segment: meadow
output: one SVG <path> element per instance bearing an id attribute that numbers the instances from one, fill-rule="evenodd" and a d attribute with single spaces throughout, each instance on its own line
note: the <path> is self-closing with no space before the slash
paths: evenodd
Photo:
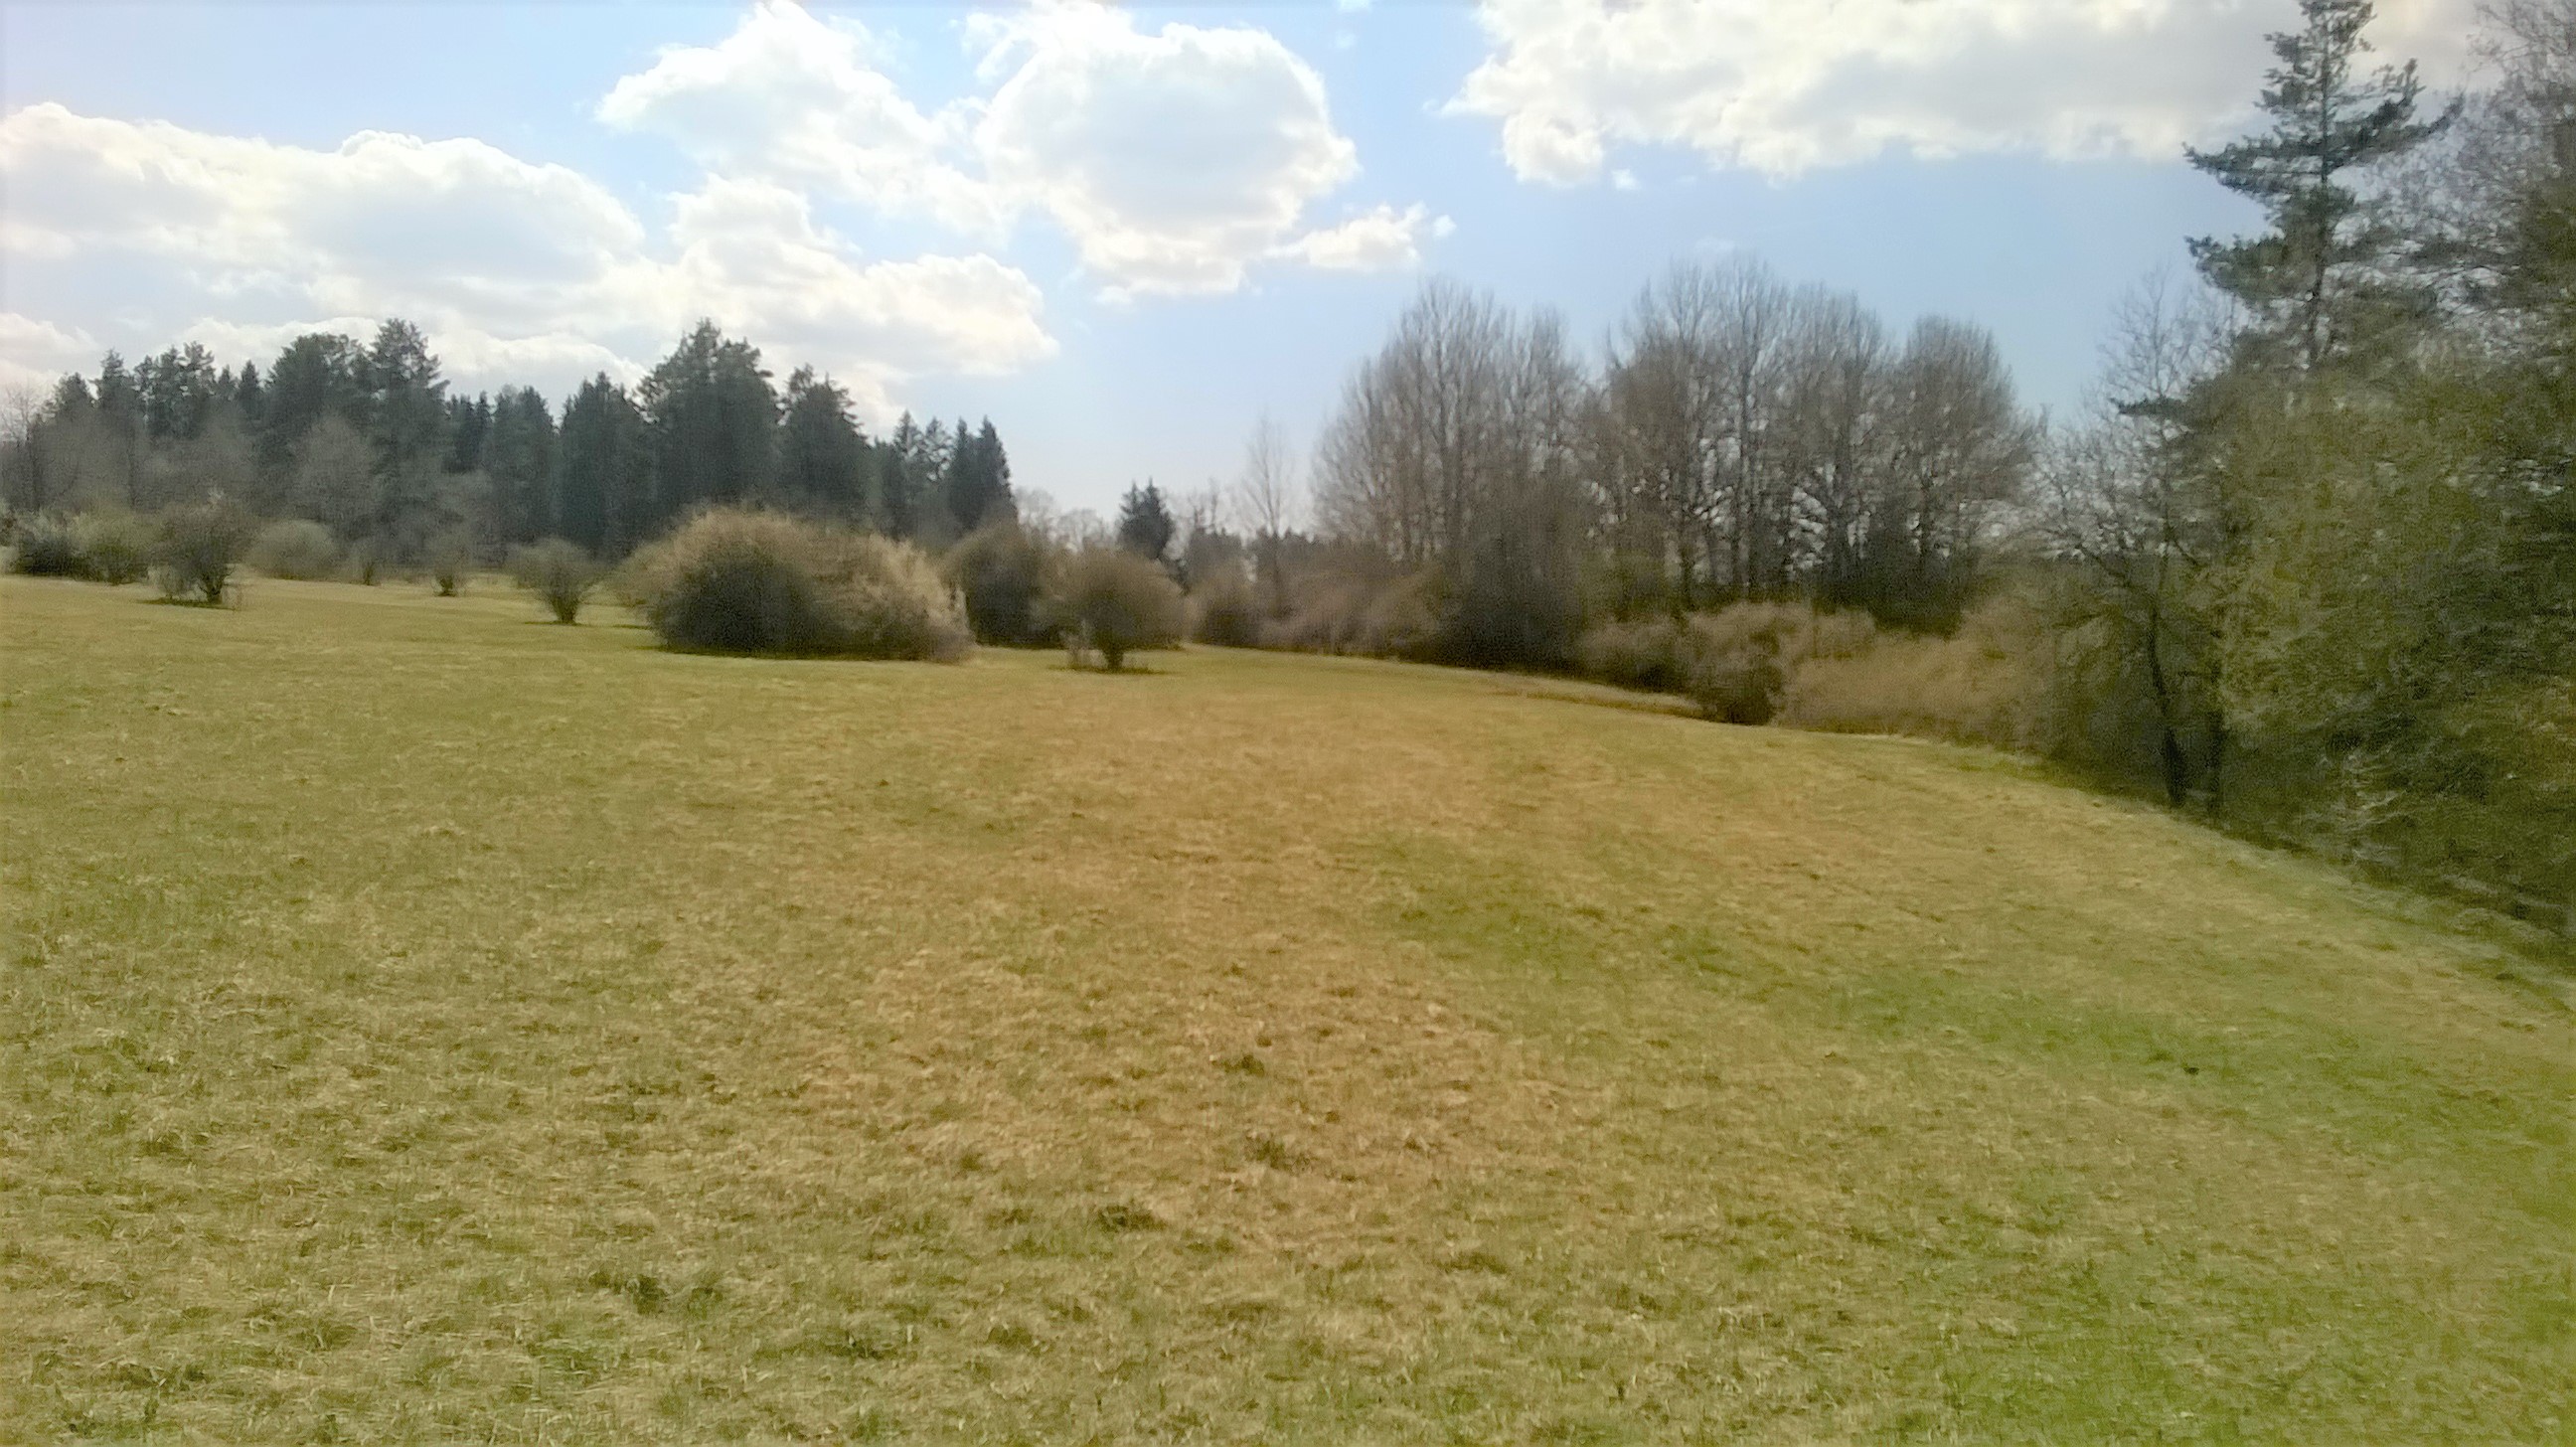
<path id="1" fill-rule="evenodd" d="M 139 589 L 0 578 L 0 1438 L 11 1441 L 776 1442 L 2568 1441 L 2576 1366 L 2576 1057 L 2567 966 L 2547 942 L 1965 747 L 1704 724 L 1581 685 L 1359 660 L 1190 648 L 1123 675 L 1068 669 L 1062 653 L 985 650 L 963 665 L 752 660 L 665 652 L 611 609 L 564 628 L 511 592 L 254 581 L 239 610 L 157 606 Z"/>

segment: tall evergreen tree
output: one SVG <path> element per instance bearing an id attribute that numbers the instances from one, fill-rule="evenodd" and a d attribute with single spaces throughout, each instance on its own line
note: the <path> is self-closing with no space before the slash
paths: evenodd
<path id="1" fill-rule="evenodd" d="M 793 507 L 854 521 L 869 511 L 865 485 L 867 444 L 853 417 L 848 391 L 807 367 L 798 367 L 788 379 L 780 430 L 777 491 Z"/>
<path id="2" fill-rule="evenodd" d="M 291 340 L 269 369 L 260 424 L 260 447 L 263 464 L 279 474 L 291 469 L 296 449 L 309 429 L 325 415 L 335 415 L 362 429 L 366 421 L 367 398 L 362 349 L 347 335 L 308 332 Z"/>
<path id="3" fill-rule="evenodd" d="M 946 498 L 949 515 L 967 532 L 993 522 L 1017 517 L 1011 489 L 1009 463 L 996 429 L 987 417 L 976 432 L 969 434 L 961 421 L 946 480 Z"/>
<path id="4" fill-rule="evenodd" d="M 475 398 L 449 397 L 446 402 L 449 442 L 444 467 L 450 473 L 471 471 L 482 465 L 486 439 L 494 414 L 493 403 L 488 395 L 479 394 Z"/>
<path id="5" fill-rule="evenodd" d="M 735 502 L 767 495 L 775 471 L 778 400 L 756 347 L 721 336 L 712 321 L 702 321 L 642 383 L 636 397 L 652 429 L 656 494 L 651 525 L 657 527 L 703 502 Z"/>
<path id="6" fill-rule="evenodd" d="M 1120 546 L 1159 563 L 1169 564 L 1172 542 L 1178 527 L 1159 488 L 1150 481 L 1141 487 L 1131 487 L 1124 497 L 1116 527 L 1116 534 Z"/>
<path id="7" fill-rule="evenodd" d="M 398 552 L 409 557 L 423 547 L 440 521 L 437 516 L 437 476 L 445 454 L 445 384 L 423 334 L 413 323 L 396 318 L 383 322 L 365 355 L 364 378 L 368 391 L 369 427 L 382 493 L 377 531 Z"/>
<path id="8" fill-rule="evenodd" d="M 566 407 L 559 434 L 553 531 L 604 558 L 622 555 L 648 535 L 653 494 L 653 437 L 643 412 L 625 390 L 602 373 L 583 385 Z"/>
<path id="9" fill-rule="evenodd" d="M 505 387 L 492 398 L 478 400 L 475 410 L 486 428 L 479 457 L 490 486 L 495 540 L 504 543 L 529 542 L 558 530 L 555 479 L 557 440 L 553 415 L 542 396 L 533 388 Z"/>
<path id="10" fill-rule="evenodd" d="M 2259 236 L 2234 240 L 2195 238 L 2189 248 L 2204 277 L 2262 320 L 2246 337 L 2261 356 L 2310 372 L 2355 352 L 2430 309 L 2430 289 L 2398 283 L 2383 265 L 2398 248 L 2402 233 L 2358 195 L 2349 178 L 2358 171 L 2402 154 L 2442 130 L 2453 113 L 2419 119 L 2421 84 L 2413 61 L 2364 73 L 2359 60 L 2371 49 L 2362 34 L 2375 13 L 2371 0 L 2301 0 L 2302 29 L 2269 36 L 2276 58 L 2259 103 L 2269 129 L 2212 151 L 2189 150 L 2191 164 L 2262 208 L 2271 229 Z"/>

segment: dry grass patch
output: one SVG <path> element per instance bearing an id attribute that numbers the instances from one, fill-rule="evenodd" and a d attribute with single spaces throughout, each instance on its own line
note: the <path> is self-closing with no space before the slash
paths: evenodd
<path id="1" fill-rule="evenodd" d="M 1127 679 L 998 651 L 962 667 L 732 659 L 662 652 L 636 627 L 535 627 L 518 600 L 273 582 L 242 612 L 146 608 L 127 593 L 9 579 L 0 814 L 0 1438 L 219 1441 L 2182 1439 L 2550 1440 L 2567 1427 L 2571 1229 L 2565 978 L 2513 940 L 1964 749 L 1705 725 L 1573 704 L 1590 689 L 1353 660 L 1187 651 Z"/>

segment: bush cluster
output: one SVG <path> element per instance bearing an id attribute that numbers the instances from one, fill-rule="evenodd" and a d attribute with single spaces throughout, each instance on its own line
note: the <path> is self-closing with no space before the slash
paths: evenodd
<path id="1" fill-rule="evenodd" d="M 159 533 L 151 520 L 121 509 L 103 509 L 70 516 L 46 512 L 19 521 L 10 559 L 11 570 L 25 575 L 76 578 L 121 585 L 141 580 L 150 569 Z"/>
<path id="2" fill-rule="evenodd" d="M 1824 731 L 1895 733 L 2021 748 L 2049 747 L 2054 738 L 2044 631 L 2027 610 L 2001 599 L 1970 614 L 1953 637 L 1880 630 L 1866 614 L 1825 612 L 1801 605 L 1741 604 L 1706 614 L 1611 621 L 1587 631 L 1577 647 L 1579 666 L 1586 675 L 1618 686 L 1686 695 L 1709 717 L 1742 724 L 1777 722 Z"/>
<path id="3" fill-rule="evenodd" d="M 1189 636 L 1193 641 L 1227 647 L 1258 647 L 1263 641 L 1264 619 L 1255 598 L 1250 580 L 1237 568 L 1219 569 L 1200 579 L 1188 598 Z"/>
<path id="4" fill-rule="evenodd" d="M 722 508 L 705 511 L 631 559 L 621 586 L 631 591 L 657 635 L 671 646 L 723 652 L 953 661 L 971 652 L 972 636 L 957 597 L 930 560 L 911 544 L 768 511 Z"/>

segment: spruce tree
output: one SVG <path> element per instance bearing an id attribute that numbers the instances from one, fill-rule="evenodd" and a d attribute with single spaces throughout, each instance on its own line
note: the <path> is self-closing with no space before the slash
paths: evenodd
<path id="1" fill-rule="evenodd" d="M 798 367 L 788 380 L 780 429 L 777 490 L 789 505 L 821 515 L 854 520 L 864 515 L 866 500 L 863 484 L 865 441 L 854 419 L 849 394 L 827 377 L 820 377 L 809 367 Z"/>
<path id="2" fill-rule="evenodd" d="M 2418 119 L 2421 85 L 2414 62 L 2363 72 L 2359 60 L 2371 49 L 2362 35 L 2374 15 L 2372 0 L 2301 0 L 2302 29 L 2269 36 L 2276 58 L 2259 101 L 2270 128 L 2212 151 L 2188 150 L 2192 165 L 2262 207 L 2271 229 L 2259 236 L 2234 240 L 2194 238 L 2190 250 L 2207 281 L 2245 305 L 2262 323 L 2246 336 L 2262 362 L 2285 363 L 2310 373 L 2359 350 L 2429 305 L 2429 294 L 2380 274 L 2402 239 L 2352 187 L 2350 174 L 2409 151 L 2447 126 L 2453 113 Z"/>
<path id="3" fill-rule="evenodd" d="M 1158 487 L 1150 481 L 1140 488 L 1131 486 L 1123 499 L 1115 533 L 1120 546 L 1158 563 L 1169 565 L 1172 541 L 1177 531 L 1177 525 Z"/>

